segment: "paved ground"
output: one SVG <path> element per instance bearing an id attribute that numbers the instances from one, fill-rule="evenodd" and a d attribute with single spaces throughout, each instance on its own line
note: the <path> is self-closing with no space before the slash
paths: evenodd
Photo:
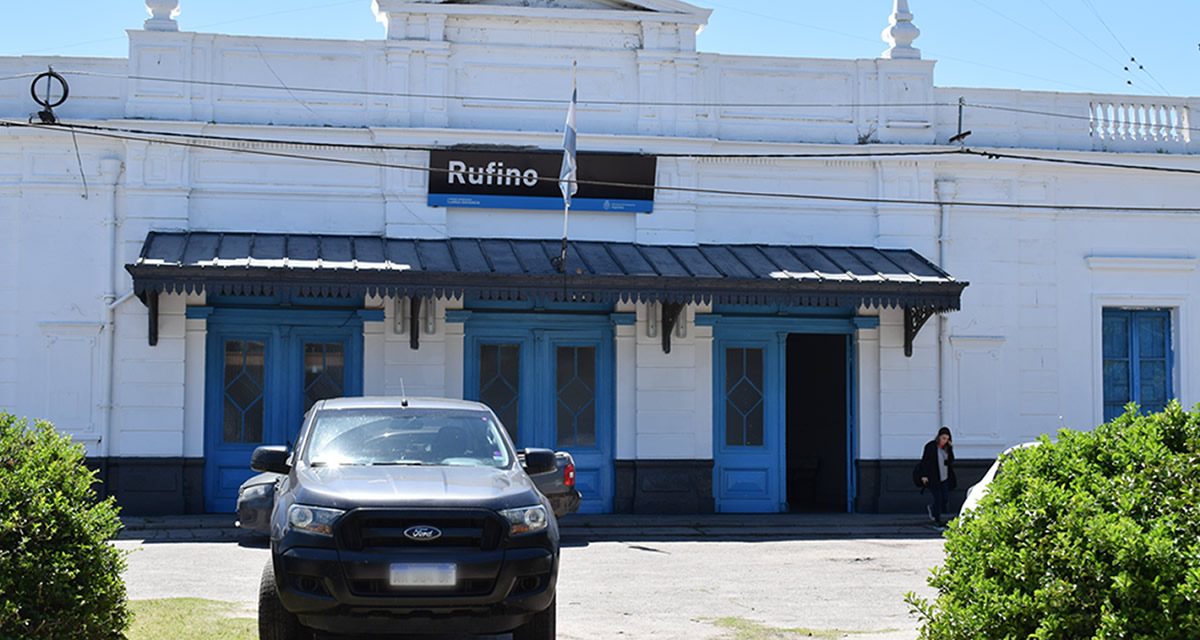
<path id="1" fill-rule="evenodd" d="M 644 518 L 609 516 L 564 521 L 564 545 L 559 588 L 559 638 L 577 640 L 604 638 L 735 638 L 734 633 L 717 621 L 776 629 L 842 630 L 862 639 L 911 640 L 917 633 L 901 597 L 910 590 L 928 594 L 924 581 L 930 567 L 942 560 L 942 539 L 917 519 L 880 516 L 812 516 Z M 269 554 L 265 547 L 233 541 L 237 534 L 216 518 L 152 522 L 131 520 L 118 546 L 132 550 L 127 577 L 130 598 L 198 597 L 242 603 L 250 613 L 254 610 L 259 573 Z"/>

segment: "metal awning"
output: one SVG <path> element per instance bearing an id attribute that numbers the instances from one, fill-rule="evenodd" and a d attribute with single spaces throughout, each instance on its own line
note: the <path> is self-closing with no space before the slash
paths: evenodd
<path id="1" fill-rule="evenodd" d="M 934 313 L 959 309 L 962 290 L 967 286 L 913 250 L 865 247 L 746 244 L 658 245 L 600 241 L 574 241 L 569 244 L 566 273 L 559 273 L 551 262 L 560 250 L 559 240 L 468 238 L 422 240 L 361 236 L 193 232 L 149 232 L 138 261 L 125 267 L 133 278 L 135 292 L 150 306 L 160 293 L 206 292 L 219 295 L 258 295 L 291 294 L 328 297 L 377 296 L 418 297 L 472 297 L 477 299 L 596 302 L 637 301 L 678 305 L 703 302 L 719 304 L 904 308 L 912 334 Z"/>

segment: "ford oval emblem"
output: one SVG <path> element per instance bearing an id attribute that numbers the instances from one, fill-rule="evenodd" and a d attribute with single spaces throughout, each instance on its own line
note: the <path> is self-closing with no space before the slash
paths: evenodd
<path id="1" fill-rule="evenodd" d="M 434 526 L 414 526 L 409 528 L 404 531 L 404 536 L 412 541 L 425 542 L 436 540 L 442 536 L 442 531 Z"/>

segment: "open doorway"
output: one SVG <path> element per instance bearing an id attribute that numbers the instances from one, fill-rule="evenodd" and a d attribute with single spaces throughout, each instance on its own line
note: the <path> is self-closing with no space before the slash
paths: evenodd
<path id="1" fill-rule="evenodd" d="M 790 334 L 787 341 L 786 448 L 786 483 L 787 501 L 791 511 L 826 512 L 845 512 L 848 507 L 848 419 L 847 358 L 848 342 L 846 335 L 804 334 Z"/>

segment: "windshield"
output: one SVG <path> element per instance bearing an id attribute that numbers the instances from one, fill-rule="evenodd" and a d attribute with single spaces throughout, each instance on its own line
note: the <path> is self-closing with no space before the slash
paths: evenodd
<path id="1" fill-rule="evenodd" d="M 317 412 L 309 434 L 304 459 L 309 465 L 420 465 L 509 467 L 512 457 L 498 425 L 488 412 L 473 410 L 403 408 L 382 408 L 325 410 Z"/>

